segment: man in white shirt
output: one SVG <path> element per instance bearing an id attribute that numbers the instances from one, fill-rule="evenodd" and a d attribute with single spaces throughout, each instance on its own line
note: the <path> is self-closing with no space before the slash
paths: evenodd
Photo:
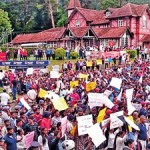
<path id="1" fill-rule="evenodd" d="M 37 94 L 35 90 L 31 88 L 30 89 L 27 93 L 28 101 L 28 102 L 33 103 L 35 102 Z"/>
<path id="2" fill-rule="evenodd" d="M 8 102 L 10 99 L 10 98 L 9 94 L 7 94 L 5 89 L 4 88 L 3 93 L 0 94 L 1 104 L 2 105 L 4 106 L 8 104 Z"/>
<path id="3" fill-rule="evenodd" d="M 4 74 L 2 70 L 0 70 L 0 87 L 2 87 L 2 79 L 4 78 Z"/>

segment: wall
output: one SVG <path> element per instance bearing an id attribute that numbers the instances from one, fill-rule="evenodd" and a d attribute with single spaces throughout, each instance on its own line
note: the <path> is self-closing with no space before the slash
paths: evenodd
<path id="1" fill-rule="evenodd" d="M 86 27 L 87 26 L 85 18 L 78 12 L 76 12 L 72 17 L 70 20 L 68 25 L 70 26 L 68 27 L 76 27 L 76 21 L 79 20 L 80 22 L 80 27 Z"/>

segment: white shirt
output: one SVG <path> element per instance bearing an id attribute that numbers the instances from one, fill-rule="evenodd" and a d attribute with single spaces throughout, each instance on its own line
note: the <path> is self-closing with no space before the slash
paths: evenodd
<path id="1" fill-rule="evenodd" d="M 43 150 L 49 150 L 48 142 L 47 138 L 46 141 L 45 145 L 43 145 L 42 138 L 41 134 L 38 138 L 38 142 L 40 145 L 42 149 Z"/>
<path id="2" fill-rule="evenodd" d="M 0 79 L 1 81 L 4 77 L 4 73 L 2 72 L 0 72 Z"/>
<path id="3" fill-rule="evenodd" d="M 27 95 L 30 101 L 32 101 L 36 99 L 37 94 L 35 90 L 33 88 L 31 91 L 30 89 L 27 93 Z"/>
<path id="4" fill-rule="evenodd" d="M 10 96 L 6 93 L 5 92 L 0 94 L 1 104 L 3 105 L 7 105 L 8 101 L 10 98 Z"/>

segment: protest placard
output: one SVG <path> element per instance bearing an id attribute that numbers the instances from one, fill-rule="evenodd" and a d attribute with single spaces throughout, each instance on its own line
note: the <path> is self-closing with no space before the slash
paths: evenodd
<path id="1" fill-rule="evenodd" d="M 79 82 L 80 81 L 70 81 L 70 87 L 73 88 L 77 86 L 78 86 Z"/>
<path id="2" fill-rule="evenodd" d="M 116 117 L 121 116 L 123 116 L 124 112 L 123 114 L 123 111 L 119 111 L 115 113 L 111 113 L 110 115 L 111 117 L 115 117 L 116 115 Z"/>
<path id="3" fill-rule="evenodd" d="M 89 93 L 88 96 L 88 105 L 92 108 L 96 106 L 103 106 L 101 99 L 103 99 L 99 97 L 103 97 L 103 94 L 99 93 Z"/>
<path id="4" fill-rule="evenodd" d="M 51 71 L 50 74 L 50 78 L 54 78 L 55 79 L 60 78 L 60 77 L 62 74 L 57 71 Z"/>
<path id="5" fill-rule="evenodd" d="M 80 73 L 79 74 L 79 78 L 83 79 L 87 79 L 88 77 L 88 75 Z"/>
<path id="6" fill-rule="evenodd" d="M 55 99 L 55 100 L 59 99 L 59 95 L 51 91 L 48 91 L 48 94 L 45 95 L 44 98 L 49 98 L 51 100 Z"/>
<path id="7" fill-rule="evenodd" d="M 86 84 L 86 91 L 88 92 L 94 90 L 96 87 L 96 82 L 90 82 Z"/>
<path id="8" fill-rule="evenodd" d="M 131 101 L 132 99 L 134 89 L 133 88 L 131 89 L 127 89 L 126 92 L 126 97 L 128 101 Z"/>
<path id="9" fill-rule="evenodd" d="M 121 89 L 121 91 L 117 97 L 117 100 L 121 101 L 121 100 L 123 89 Z"/>
<path id="10" fill-rule="evenodd" d="M 31 132 L 25 135 L 24 141 L 25 143 L 25 148 L 27 148 L 28 149 L 31 145 L 32 141 L 33 143 L 34 136 L 34 132 L 35 131 Z"/>
<path id="11" fill-rule="evenodd" d="M 105 94 L 108 98 L 112 93 L 112 91 L 106 89 L 104 92 L 104 96 Z"/>
<path id="12" fill-rule="evenodd" d="M 57 89 L 59 90 L 60 89 L 64 89 L 65 87 L 64 83 L 60 80 L 58 80 L 56 84 L 57 84 Z"/>
<path id="13" fill-rule="evenodd" d="M 51 100 L 53 103 L 55 109 L 60 111 L 65 110 L 69 107 L 68 106 L 64 98 L 62 97 L 58 98 L 60 99 L 53 99 Z"/>
<path id="14" fill-rule="evenodd" d="M 123 126 L 123 123 L 118 117 L 114 116 L 112 117 L 111 115 L 110 120 L 110 129 L 112 129 Z"/>
<path id="15" fill-rule="evenodd" d="M 52 71 L 57 71 L 57 73 L 60 69 L 60 66 L 59 65 L 56 65 L 52 66 Z"/>
<path id="16" fill-rule="evenodd" d="M 133 124 L 135 123 L 131 121 L 131 120 L 124 116 L 125 121 L 133 128 L 138 131 L 139 131 L 139 127 L 135 124 Z"/>
<path id="17" fill-rule="evenodd" d="M 103 127 L 107 125 L 110 121 L 110 118 L 106 119 L 101 122 L 102 126 Z"/>
<path id="18" fill-rule="evenodd" d="M 88 115 L 84 116 L 81 116 L 77 117 L 78 125 L 78 132 L 79 136 L 87 134 L 89 132 L 87 131 L 93 124 L 93 120 L 92 115 Z"/>
<path id="19" fill-rule="evenodd" d="M 34 69 L 32 68 L 27 68 L 26 76 L 27 75 L 32 75 L 34 71 Z"/>
<path id="20" fill-rule="evenodd" d="M 128 115 L 131 115 L 136 109 L 135 108 L 130 101 L 127 101 L 127 103 Z M 127 100 L 128 100 L 128 99 L 127 98 Z"/>
<path id="21" fill-rule="evenodd" d="M 65 117 L 61 119 L 61 126 L 62 136 L 63 138 L 66 132 L 67 124 L 67 116 L 65 116 Z"/>
<path id="22" fill-rule="evenodd" d="M 143 76 L 141 76 L 139 80 L 139 83 L 142 83 Z"/>
<path id="23" fill-rule="evenodd" d="M 102 103 L 107 107 L 111 109 L 114 105 L 111 101 L 107 96 L 103 94 L 103 96 Z"/>
<path id="24" fill-rule="evenodd" d="M 142 108 L 141 104 L 132 103 L 132 104 L 137 111 L 140 111 L 141 107 Z"/>
<path id="25" fill-rule="evenodd" d="M 92 65 L 92 61 L 87 61 L 86 63 L 87 67 L 91 67 Z"/>
<path id="26" fill-rule="evenodd" d="M 106 140 L 106 138 L 103 133 L 101 128 L 100 127 L 98 123 L 97 123 L 90 128 L 88 130 L 89 137 L 91 137 L 92 141 L 96 147 L 96 148 L 102 143 Z"/>
<path id="27" fill-rule="evenodd" d="M 46 69 L 40 69 L 41 72 L 45 74 L 45 73 L 49 73 L 49 72 L 48 68 L 44 68 Z"/>
<path id="28" fill-rule="evenodd" d="M 105 115 L 106 109 L 105 107 L 103 110 L 102 108 L 101 112 L 100 110 L 97 118 L 97 123 L 101 123 L 103 120 Z"/>
<path id="29" fill-rule="evenodd" d="M 122 83 L 122 79 L 121 79 L 114 77 L 113 77 L 110 83 L 110 85 L 118 89 L 120 89 Z"/>
<path id="30" fill-rule="evenodd" d="M 42 98 L 46 97 L 44 96 L 48 94 L 49 93 L 41 88 L 40 89 L 38 96 L 38 97 Z"/>
<path id="31" fill-rule="evenodd" d="M 24 98 L 21 98 L 20 101 L 24 107 L 28 110 L 32 109 L 31 108 L 27 102 L 26 102 Z"/>
<path id="32" fill-rule="evenodd" d="M 102 64 L 102 60 L 96 60 L 97 65 L 101 65 Z"/>

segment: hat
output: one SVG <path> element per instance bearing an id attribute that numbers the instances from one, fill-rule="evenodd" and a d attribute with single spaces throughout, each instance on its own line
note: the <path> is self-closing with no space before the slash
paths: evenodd
<path id="1" fill-rule="evenodd" d="M 73 140 L 65 140 L 62 144 L 64 149 L 67 150 L 73 150 L 71 149 L 75 148 L 75 144 Z"/>
<path id="2" fill-rule="evenodd" d="M 36 141 L 33 141 L 31 144 L 31 148 L 37 148 L 41 145 Z"/>

